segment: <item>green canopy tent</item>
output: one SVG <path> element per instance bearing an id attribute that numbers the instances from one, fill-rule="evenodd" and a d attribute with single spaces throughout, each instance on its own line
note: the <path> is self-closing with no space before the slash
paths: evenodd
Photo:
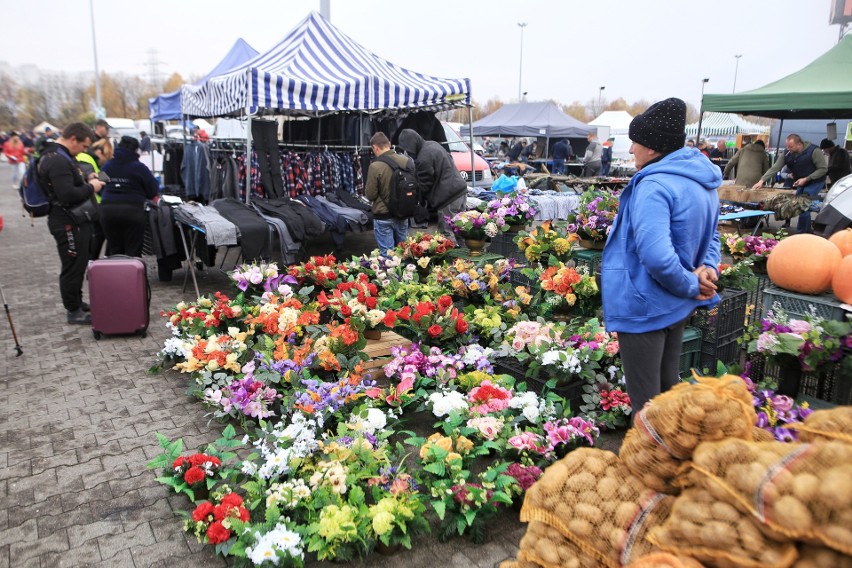
<path id="1" fill-rule="evenodd" d="M 852 35 L 846 35 L 837 45 L 802 69 L 783 78 L 758 89 L 732 94 L 707 94 L 702 97 L 701 113 L 708 111 L 735 113 L 783 119 L 828 119 L 852 117 Z"/>

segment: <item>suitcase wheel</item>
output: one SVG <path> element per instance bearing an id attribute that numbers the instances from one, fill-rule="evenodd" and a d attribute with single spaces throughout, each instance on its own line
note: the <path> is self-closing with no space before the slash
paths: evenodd
<path id="1" fill-rule="evenodd" d="M 93 330 L 93 335 L 95 339 L 96 340 L 100 340 L 102 337 L 102 333 L 99 331 Z"/>
<path id="2" fill-rule="evenodd" d="M 142 330 L 140 331 L 140 335 L 142 338 L 146 338 L 147 336 L 147 332 L 146 330 Z"/>

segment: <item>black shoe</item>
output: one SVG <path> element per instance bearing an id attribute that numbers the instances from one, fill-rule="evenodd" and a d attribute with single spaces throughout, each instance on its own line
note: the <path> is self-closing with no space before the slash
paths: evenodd
<path id="1" fill-rule="evenodd" d="M 80 309 L 84 312 L 90 312 L 90 306 L 89 304 L 85 302 L 81 302 L 80 305 Z"/>
<path id="2" fill-rule="evenodd" d="M 91 316 L 83 311 L 82 309 L 78 308 L 77 310 L 71 311 L 67 311 L 67 321 L 69 324 L 82 325 L 91 325 Z"/>

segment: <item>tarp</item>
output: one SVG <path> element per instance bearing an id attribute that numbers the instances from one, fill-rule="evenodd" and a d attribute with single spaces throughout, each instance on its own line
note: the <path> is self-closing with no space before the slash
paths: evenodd
<path id="1" fill-rule="evenodd" d="M 610 135 L 628 134 L 630 122 L 634 118 L 626 111 L 606 111 L 593 120 L 588 123 L 592 126 L 605 126 L 610 128 Z"/>
<path id="2" fill-rule="evenodd" d="M 702 137 L 726 136 L 735 136 L 738 134 L 767 134 L 770 127 L 761 125 L 748 121 L 741 117 L 734 114 L 710 112 L 704 115 L 701 126 L 701 131 Z M 696 136 L 698 124 L 698 121 L 687 125 L 685 129 L 686 135 L 692 137 Z"/>
<path id="3" fill-rule="evenodd" d="M 326 112 L 407 109 L 440 109 L 470 103 L 470 79 L 447 79 L 430 76 L 405 69 L 375 55 L 344 34 L 316 12 L 312 12 L 271 49 L 247 62 L 239 69 L 212 78 L 203 85 L 183 85 L 182 90 L 183 112 L 191 116 L 225 116 L 237 114 L 246 109 L 253 113 L 260 109 L 313 115 Z"/>
<path id="4" fill-rule="evenodd" d="M 522 103 L 506 104 L 493 113 L 473 123 L 473 136 L 514 136 L 556 138 L 565 137 L 582 138 L 593 132 L 596 132 L 596 128 L 585 124 L 563 112 L 553 102 L 536 102 L 532 103 Z M 461 132 L 461 136 L 467 136 L 469 132 L 469 125 L 464 125 Z"/>
<path id="5" fill-rule="evenodd" d="M 225 73 L 240 66 L 258 55 L 257 51 L 241 38 L 238 38 L 225 57 L 206 75 L 195 85 L 202 85 L 212 77 Z M 181 116 L 181 91 L 179 90 L 149 99 L 149 118 L 154 121 L 171 120 L 179 120 Z"/>
<path id="6" fill-rule="evenodd" d="M 837 45 L 802 69 L 779 80 L 757 89 L 733 94 L 705 94 L 702 103 L 703 110 L 782 118 L 841 118 L 852 117 L 852 35 L 846 35 Z"/>

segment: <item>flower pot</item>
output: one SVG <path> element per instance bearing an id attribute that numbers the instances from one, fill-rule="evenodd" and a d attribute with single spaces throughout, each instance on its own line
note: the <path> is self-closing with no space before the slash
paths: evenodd
<path id="1" fill-rule="evenodd" d="M 402 544 L 398 543 L 390 545 L 386 545 L 379 540 L 376 544 L 375 551 L 379 554 L 387 556 L 396 555 L 402 548 Z"/>
<path id="2" fill-rule="evenodd" d="M 209 496 L 209 490 L 205 482 L 196 486 L 192 486 L 193 494 L 193 502 L 197 503 L 201 501 L 208 500 Z"/>
<path id="3" fill-rule="evenodd" d="M 509 233 L 516 234 L 525 229 L 526 225 L 509 224 L 506 233 Z"/>
<path id="4" fill-rule="evenodd" d="M 765 275 L 767 274 L 767 257 L 761 257 L 755 259 L 752 265 L 750 266 L 751 270 L 754 274 Z"/>
<path id="5" fill-rule="evenodd" d="M 798 357 L 790 354 L 778 354 L 773 357 L 778 366 L 778 378 L 777 376 L 778 387 L 776 393 L 788 396 L 795 399 L 799 394 L 800 385 L 802 377 L 802 371 L 801 364 Z"/>
<path id="6" fill-rule="evenodd" d="M 465 238 L 465 246 L 469 249 L 471 257 L 480 256 L 483 254 L 486 243 L 485 239 L 477 239 Z"/>
<path id="7" fill-rule="evenodd" d="M 581 248 L 593 250 L 603 250 L 605 246 L 606 242 L 602 240 L 580 239 L 579 244 Z"/>
<path id="8" fill-rule="evenodd" d="M 363 333 L 365 338 L 369 340 L 380 340 L 382 335 L 382 330 L 378 329 L 365 329 Z"/>

